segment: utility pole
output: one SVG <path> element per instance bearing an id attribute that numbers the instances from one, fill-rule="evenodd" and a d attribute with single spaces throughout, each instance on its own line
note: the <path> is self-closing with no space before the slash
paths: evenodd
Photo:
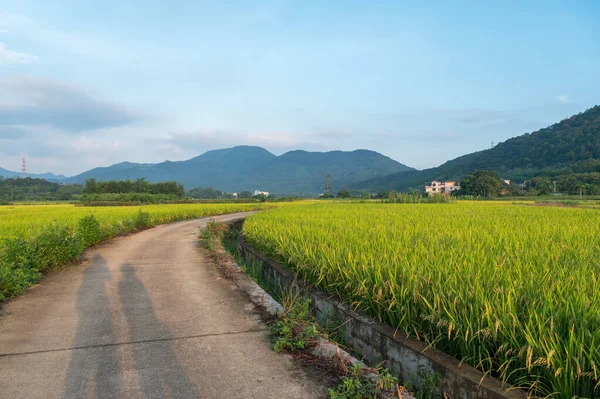
<path id="1" fill-rule="evenodd" d="M 554 181 L 552 182 L 553 184 L 553 193 L 556 193 L 556 183 L 558 182 Z"/>

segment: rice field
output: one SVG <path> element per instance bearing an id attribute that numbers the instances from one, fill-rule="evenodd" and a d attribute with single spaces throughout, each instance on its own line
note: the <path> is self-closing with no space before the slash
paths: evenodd
<path id="1" fill-rule="evenodd" d="M 88 215 L 94 215 L 105 229 L 111 226 L 119 226 L 126 219 L 133 219 L 140 210 L 150 215 L 152 225 L 175 221 L 208 216 L 266 208 L 266 204 L 253 203 L 239 204 L 191 204 L 131 206 L 84 207 L 66 204 L 62 205 L 26 205 L 0 206 L 0 239 L 19 237 L 27 239 L 36 235 L 49 225 L 54 224 L 74 228 L 82 217 Z"/>
<path id="2" fill-rule="evenodd" d="M 600 211 L 596 209 L 542 207 L 485 202 L 459 202 L 451 204 L 388 204 L 330 203 L 286 207 L 253 215 L 244 224 L 244 234 L 248 242 L 265 253 L 283 262 L 305 279 L 325 291 L 337 294 L 351 304 L 395 328 L 432 345 L 481 370 L 525 389 L 532 395 L 559 398 L 600 398 Z"/>
<path id="3" fill-rule="evenodd" d="M 85 248 L 111 237 L 168 222 L 266 208 L 266 204 L 253 203 L 249 204 L 196 204 L 156 205 L 128 207 L 78 207 L 71 205 L 38 205 L 0 206 L 0 301 L 6 298 L 18 296 L 41 279 L 45 270 L 66 265 L 77 260 Z"/>

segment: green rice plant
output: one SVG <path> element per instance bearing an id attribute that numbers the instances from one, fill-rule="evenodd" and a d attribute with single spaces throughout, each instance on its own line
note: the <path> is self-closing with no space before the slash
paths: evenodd
<path id="1" fill-rule="evenodd" d="M 489 374 L 528 390 L 531 395 L 565 398 L 600 398 L 600 213 L 594 209 L 563 207 L 533 207 L 515 206 L 507 202 L 476 202 L 460 201 L 450 206 L 439 204 L 324 203 L 300 206 L 289 206 L 254 215 L 247 220 L 243 229 L 247 241 L 258 249 L 282 262 L 310 283 L 329 293 L 335 293 L 356 308 Z"/>
<path id="2" fill-rule="evenodd" d="M 424 194 L 416 191 L 399 193 L 400 192 L 391 191 L 386 199 L 381 202 L 388 203 L 403 203 L 407 204 L 424 203 L 450 203 L 454 202 L 455 198 L 449 194 L 441 193 L 437 193 L 430 195 Z"/>

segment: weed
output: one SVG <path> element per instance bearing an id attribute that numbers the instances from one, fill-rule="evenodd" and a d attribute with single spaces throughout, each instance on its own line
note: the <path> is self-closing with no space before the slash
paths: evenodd
<path id="1" fill-rule="evenodd" d="M 304 350 L 310 342 L 315 339 L 319 332 L 317 325 L 311 314 L 310 307 L 311 301 L 308 299 L 304 299 L 299 296 L 292 296 L 287 298 L 283 305 L 285 310 L 279 319 L 269 327 L 275 337 L 274 351 L 278 352 Z"/>
<path id="2" fill-rule="evenodd" d="M 390 374 L 386 369 L 375 369 L 376 375 L 375 381 L 368 377 L 365 370 L 361 366 L 357 364 L 350 370 L 349 375 L 342 377 L 342 381 L 335 389 L 329 389 L 329 397 L 332 399 L 367 399 L 376 398 L 378 393 L 389 391 L 395 388 L 399 391 L 398 379 Z M 372 370 L 367 370 L 372 373 Z"/>

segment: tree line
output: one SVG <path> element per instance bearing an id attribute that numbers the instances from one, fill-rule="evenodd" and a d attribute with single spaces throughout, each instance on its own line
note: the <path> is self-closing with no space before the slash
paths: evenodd
<path id="1" fill-rule="evenodd" d="M 35 178 L 10 178 L 6 179 L 0 176 L 0 202 L 25 201 L 62 201 L 77 200 L 81 196 L 83 189 L 83 185 L 64 185 L 47 181 L 47 180 Z"/>
<path id="2" fill-rule="evenodd" d="M 143 194 L 166 195 L 170 195 L 178 197 L 184 197 L 185 190 L 182 184 L 175 181 L 152 183 L 145 180 L 145 178 L 139 178 L 134 181 L 128 180 L 122 180 L 118 181 L 114 180 L 109 181 L 99 182 L 94 178 L 86 179 L 85 187 L 83 189 L 83 194 L 87 195 L 94 194 Z"/>
<path id="3" fill-rule="evenodd" d="M 545 176 L 535 176 L 521 184 L 517 184 L 513 182 L 507 184 L 494 172 L 486 170 L 481 170 L 474 173 L 468 173 L 460 182 L 460 190 L 454 193 L 457 196 L 465 195 L 485 197 L 495 197 L 501 195 L 547 195 L 555 192 L 572 195 L 576 195 L 580 193 L 587 195 L 600 195 L 600 172 L 580 173 L 576 173 L 561 175 L 555 177 Z"/>

